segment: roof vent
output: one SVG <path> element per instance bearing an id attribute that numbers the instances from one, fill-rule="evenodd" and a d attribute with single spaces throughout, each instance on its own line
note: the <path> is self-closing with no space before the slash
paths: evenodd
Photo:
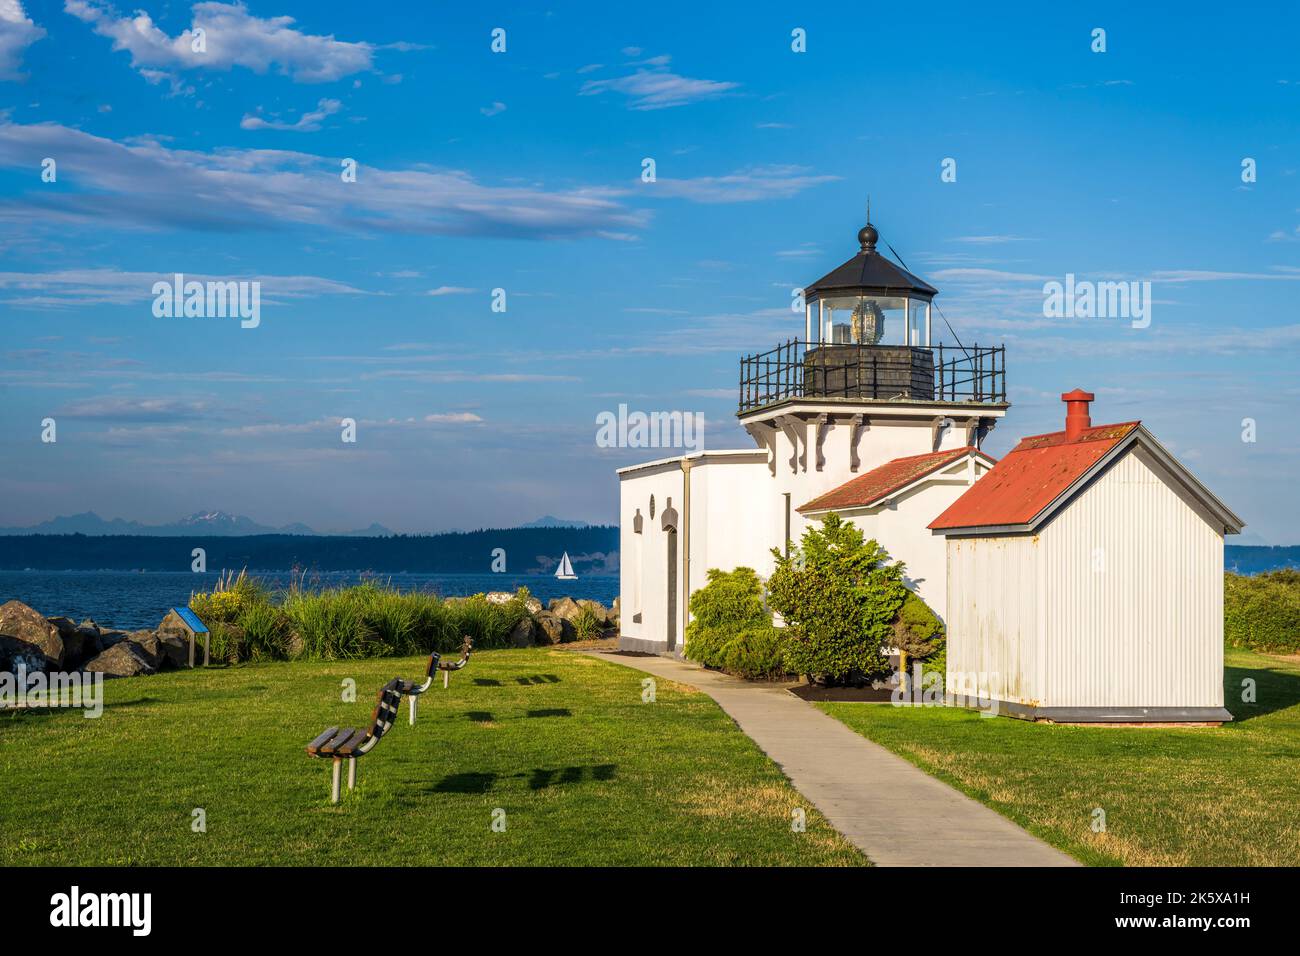
<path id="1" fill-rule="evenodd" d="M 1081 437 L 1085 429 L 1091 428 L 1091 422 L 1089 410 L 1089 403 L 1095 399 L 1095 395 L 1077 388 L 1072 391 L 1061 395 L 1061 400 L 1067 404 L 1067 410 L 1065 424 L 1065 437 L 1067 441 L 1076 441 Z"/>

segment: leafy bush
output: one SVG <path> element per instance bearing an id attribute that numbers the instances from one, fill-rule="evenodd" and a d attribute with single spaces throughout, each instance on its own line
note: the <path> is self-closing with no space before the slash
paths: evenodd
<path id="1" fill-rule="evenodd" d="M 923 677 L 931 673 L 938 673 L 940 689 L 944 686 L 946 663 L 946 642 L 943 624 L 928 605 L 914 592 L 908 589 L 893 625 L 893 646 L 907 655 L 909 678 L 914 670 L 913 662 L 920 661 Z"/>
<path id="2" fill-rule="evenodd" d="M 780 678 L 786 674 L 781 630 L 769 623 L 747 628 L 724 642 L 718 652 L 719 667 L 726 672 L 751 680 L 768 680 Z"/>
<path id="3" fill-rule="evenodd" d="M 690 596 L 690 610 L 693 617 L 686 629 L 685 655 L 698 663 L 750 679 L 771 679 L 784 674 L 780 632 L 771 624 L 771 617 L 763 603 L 763 585 L 753 568 L 741 567 L 729 572 L 713 569 L 707 571 L 708 583 Z"/>
<path id="4" fill-rule="evenodd" d="M 788 669 L 819 683 L 860 683 L 889 674 L 889 661 L 882 653 L 894 639 L 894 622 L 908 594 L 902 580 L 905 566 L 900 562 L 889 563 L 888 553 L 874 540 L 865 540 L 862 532 L 833 512 L 825 516 L 820 527 L 807 527 L 797 548 L 792 548 L 788 558 L 773 548 L 777 567 L 769 581 L 769 603 L 786 621 L 785 662 Z"/>
<path id="5" fill-rule="evenodd" d="M 715 568 L 707 571 L 708 583 L 690 596 L 690 611 L 694 618 L 691 623 L 704 629 L 725 628 L 742 628 L 769 623 L 772 617 L 763 604 L 763 585 L 755 571 L 747 567 L 739 567 L 728 573 Z"/>
<path id="6" fill-rule="evenodd" d="M 1225 642 L 1228 646 L 1277 653 L 1300 653 L 1300 570 L 1284 569 L 1246 577 L 1228 572 L 1225 576 L 1224 613 Z"/>

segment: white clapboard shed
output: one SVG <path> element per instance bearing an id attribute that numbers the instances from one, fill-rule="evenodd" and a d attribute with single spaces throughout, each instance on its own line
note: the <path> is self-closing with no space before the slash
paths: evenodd
<path id="1" fill-rule="evenodd" d="M 1223 697 L 1223 537 L 1241 530 L 1243 523 L 1136 421 L 1092 427 L 1088 409 L 1094 395 L 1077 390 L 1062 396 L 1068 408 L 1064 431 L 1025 438 L 929 525 L 947 540 L 948 687 L 973 689 L 1009 716 L 1072 723 L 1216 723 L 1232 719 Z"/>

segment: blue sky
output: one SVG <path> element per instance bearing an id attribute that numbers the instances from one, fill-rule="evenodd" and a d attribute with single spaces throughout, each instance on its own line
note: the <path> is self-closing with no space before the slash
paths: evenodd
<path id="1" fill-rule="evenodd" d="M 1292 476 L 1300 465 L 1296 420 L 1300 271 L 1300 69 L 1293 52 L 1300 15 L 1265 3 L 1240 16 L 1182 7 L 1176 20 L 1121 4 L 866 8 L 859 4 L 801 4 L 489 5 L 470 13 L 423 4 L 190 3 L 0 0 L 0 525 L 24 525 L 79 510 L 157 523 L 209 507 L 330 530 L 380 523 L 404 531 L 510 525 L 548 513 L 594 521 L 616 520 L 616 467 L 647 457 L 645 450 L 597 448 L 595 416 L 617 408 L 702 411 L 708 448 L 751 445 L 734 421 L 738 357 L 803 331 L 789 293 L 853 255 L 868 193 L 881 236 L 942 292 L 938 301 L 966 344 L 1006 342 L 1011 411 L 985 446 L 997 456 L 1022 435 L 1059 428 L 1061 392 L 1080 385 L 1097 393 L 1094 422 L 1141 419 L 1249 524 L 1249 541 L 1300 542 Z M 152 282 L 175 274 L 262 282 L 262 322 L 154 317 Z M 1043 318 L 1043 282 L 1066 277 L 1152 281 L 1152 322 Z M 340 442 L 342 417 L 358 421 L 357 443 Z M 190 27 L 205 27 L 207 50 L 191 51 Z M 57 420 L 57 443 L 39 441 L 45 417 Z M 807 30 L 807 53 L 791 51 L 792 29 Z M 344 157 L 359 165 L 355 184 L 339 178 Z M 57 160 L 57 182 L 41 182 L 45 157 Z M 641 182 L 643 158 L 655 159 L 657 182 Z M 943 159 L 956 159 L 957 181 L 941 182 Z M 1093 28 L 1106 30 L 1106 52 L 1091 52 Z M 506 289 L 507 312 L 491 311 L 494 288 Z M 1242 182 L 1242 159 L 1255 159 L 1257 182 Z M 506 53 L 489 48 L 496 27 L 506 30 Z M 1244 418 L 1256 421 L 1256 442 L 1241 441 Z"/>

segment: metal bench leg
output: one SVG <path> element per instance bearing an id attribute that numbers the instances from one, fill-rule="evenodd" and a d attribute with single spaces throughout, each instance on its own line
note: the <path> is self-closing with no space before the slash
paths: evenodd
<path id="1" fill-rule="evenodd" d="M 417 702 L 417 697 L 413 695 L 409 697 L 409 725 L 414 726 L 416 722 Z"/>
<path id="2" fill-rule="evenodd" d="M 331 802 L 336 805 L 339 801 L 340 793 L 341 758 L 333 757 L 332 780 Z"/>
<path id="3" fill-rule="evenodd" d="M 356 778 L 356 758 L 351 756 L 348 760 L 348 789 L 351 790 L 355 788 Z"/>

